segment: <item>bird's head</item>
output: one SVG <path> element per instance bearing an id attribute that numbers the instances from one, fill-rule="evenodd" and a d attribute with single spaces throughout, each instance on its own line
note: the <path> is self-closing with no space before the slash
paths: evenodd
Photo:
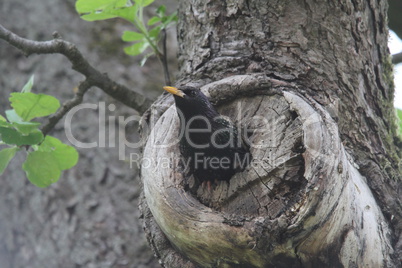
<path id="1" fill-rule="evenodd" d="M 164 89 L 165 90 L 173 95 L 176 103 L 176 108 L 180 110 L 181 113 L 183 113 L 184 117 L 188 118 L 199 115 L 208 117 L 213 118 L 219 115 L 206 96 L 202 92 L 201 90 L 196 88 L 187 86 L 183 86 L 179 88 L 169 86 L 165 86 Z"/>

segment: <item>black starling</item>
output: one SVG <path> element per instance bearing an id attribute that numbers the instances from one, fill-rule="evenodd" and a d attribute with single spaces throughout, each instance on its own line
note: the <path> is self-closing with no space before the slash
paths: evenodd
<path id="1" fill-rule="evenodd" d="M 180 150 L 184 160 L 184 164 L 188 166 L 190 171 L 199 183 L 207 182 L 209 187 L 211 182 L 218 180 L 222 180 L 229 181 L 232 176 L 237 172 L 243 170 L 249 162 L 250 158 L 250 154 L 248 149 L 243 142 L 243 140 L 236 126 L 231 122 L 222 117 L 215 109 L 205 95 L 198 89 L 192 87 L 184 86 L 179 89 L 174 87 L 167 86 L 163 88 L 174 96 L 177 112 L 180 119 Z"/>

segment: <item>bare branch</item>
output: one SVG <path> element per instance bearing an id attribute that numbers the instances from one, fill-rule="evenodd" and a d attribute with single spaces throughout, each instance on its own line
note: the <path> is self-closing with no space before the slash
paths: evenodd
<path id="1" fill-rule="evenodd" d="M 23 38 L 9 31 L 0 24 L 0 38 L 24 52 L 26 56 L 33 54 L 52 54 L 56 53 L 64 55 L 72 64 L 72 68 L 86 77 L 86 87 L 96 86 L 115 99 L 132 108 L 142 114 L 151 105 L 152 101 L 146 98 L 142 95 L 129 89 L 125 86 L 117 83 L 112 80 L 105 74 L 103 74 L 90 65 L 75 45 L 71 43 L 61 39 L 57 33 L 52 34 L 56 38 L 49 41 L 34 41 Z"/>
<path id="2" fill-rule="evenodd" d="M 46 135 L 47 135 L 49 131 L 53 129 L 54 127 L 63 116 L 74 107 L 81 103 L 83 99 L 83 97 L 87 90 L 92 86 L 90 82 L 86 80 L 79 85 L 78 90 L 73 98 L 65 102 L 59 110 L 48 119 L 48 123 L 46 125 L 42 126 L 41 130 L 45 136 Z"/>
<path id="3" fill-rule="evenodd" d="M 392 56 L 392 63 L 396 65 L 397 64 L 402 63 L 402 52 L 398 52 L 400 53 L 394 54 Z"/>
<path id="4" fill-rule="evenodd" d="M 161 57 L 161 61 L 163 66 L 165 78 L 165 81 L 166 85 L 171 86 L 171 82 L 169 74 L 168 66 L 167 61 L 167 49 L 166 45 L 167 39 L 166 29 L 162 29 L 162 40 L 163 50 L 163 54 Z"/>

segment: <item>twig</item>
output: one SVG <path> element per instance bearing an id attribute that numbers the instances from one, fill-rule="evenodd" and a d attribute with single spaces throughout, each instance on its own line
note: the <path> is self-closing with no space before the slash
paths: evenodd
<path id="1" fill-rule="evenodd" d="M 87 80 L 85 80 L 79 85 L 78 90 L 73 98 L 65 102 L 59 110 L 48 119 L 48 123 L 42 126 L 41 129 L 43 135 L 47 135 L 49 131 L 53 129 L 54 127 L 60 120 L 64 115 L 74 107 L 81 103 L 83 99 L 83 97 L 87 90 L 91 87 L 91 83 Z"/>
<path id="2" fill-rule="evenodd" d="M 402 63 L 402 52 L 398 52 L 400 53 L 394 54 L 392 56 L 392 63 L 396 65 L 397 64 Z"/>
<path id="3" fill-rule="evenodd" d="M 96 86 L 115 99 L 143 114 L 152 103 L 152 101 L 144 97 L 144 96 L 129 89 L 123 85 L 117 83 L 112 80 L 105 74 L 103 74 L 91 66 L 74 44 L 61 39 L 57 33 L 52 34 L 55 39 L 48 41 L 34 41 L 23 38 L 9 31 L 0 24 L 0 38 L 24 52 L 26 56 L 33 54 L 52 54 L 56 53 L 64 55 L 72 64 L 72 68 L 86 77 L 87 87 Z"/>
<path id="4" fill-rule="evenodd" d="M 168 68 L 167 59 L 167 45 L 166 47 L 167 38 L 166 29 L 162 29 L 162 37 L 163 55 L 161 55 L 161 60 L 164 71 L 165 78 L 165 82 L 167 86 L 171 86 L 171 82 Z"/>

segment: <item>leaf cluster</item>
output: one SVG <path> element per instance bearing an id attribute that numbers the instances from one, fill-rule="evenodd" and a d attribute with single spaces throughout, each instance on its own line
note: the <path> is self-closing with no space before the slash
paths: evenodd
<path id="1" fill-rule="evenodd" d="M 151 18 L 146 22 L 144 20 L 144 8 L 148 6 L 154 2 L 154 0 L 136 0 L 132 1 L 122 0 L 77 0 L 76 5 L 76 10 L 80 15 L 83 20 L 92 21 L 104 20 L 114 18 L 121 18 L 131 23 L 137 31 L 125 31 L 122 36 L 122 40 L 126 42 L 133 42 L 133 44 L 124 48 L 126 54 L 134 56 L 142 54 L 149 48 L 152 50 L 143 57 L 141 62 L 141 66 L 145 64 L 146 61 L 150 56 L 155 55 L 160 59 L 162 54 L 158 47 L 159 38 L 161 31 L 167 28 L 173 23 L 177 22 L 177 11 L 169 15 L 166 15 L 166 6 L 162 5 L 156 9 L 156 15 Z"/>
<path id="2" fill-rule="evenodd" d="M 5 117 L 0 114 L 0 144 L 3 148 L 0 152 L 0 176 L 17 152 L 26 149 L 26 159 L 22 166 L 30 182 L 39 187 L 46 187 L 55 182 L 60 178 L 61 172 L 74 166 L 78 160 L 78 152 L 72 147 L 63 143 L 55 137 L 49 136 L 45 137 L 39 128 L 42 124 L 31 119 L 48 116 L 55 113 L 60 108 L 60 102 L 52 96 L 44 94 L 36 94 L 31 92 L 34 81 L 34 76 L 32 76 L 20 92 L 11 93 L 9 100 L 13 109 L 6 110 Z"/>

